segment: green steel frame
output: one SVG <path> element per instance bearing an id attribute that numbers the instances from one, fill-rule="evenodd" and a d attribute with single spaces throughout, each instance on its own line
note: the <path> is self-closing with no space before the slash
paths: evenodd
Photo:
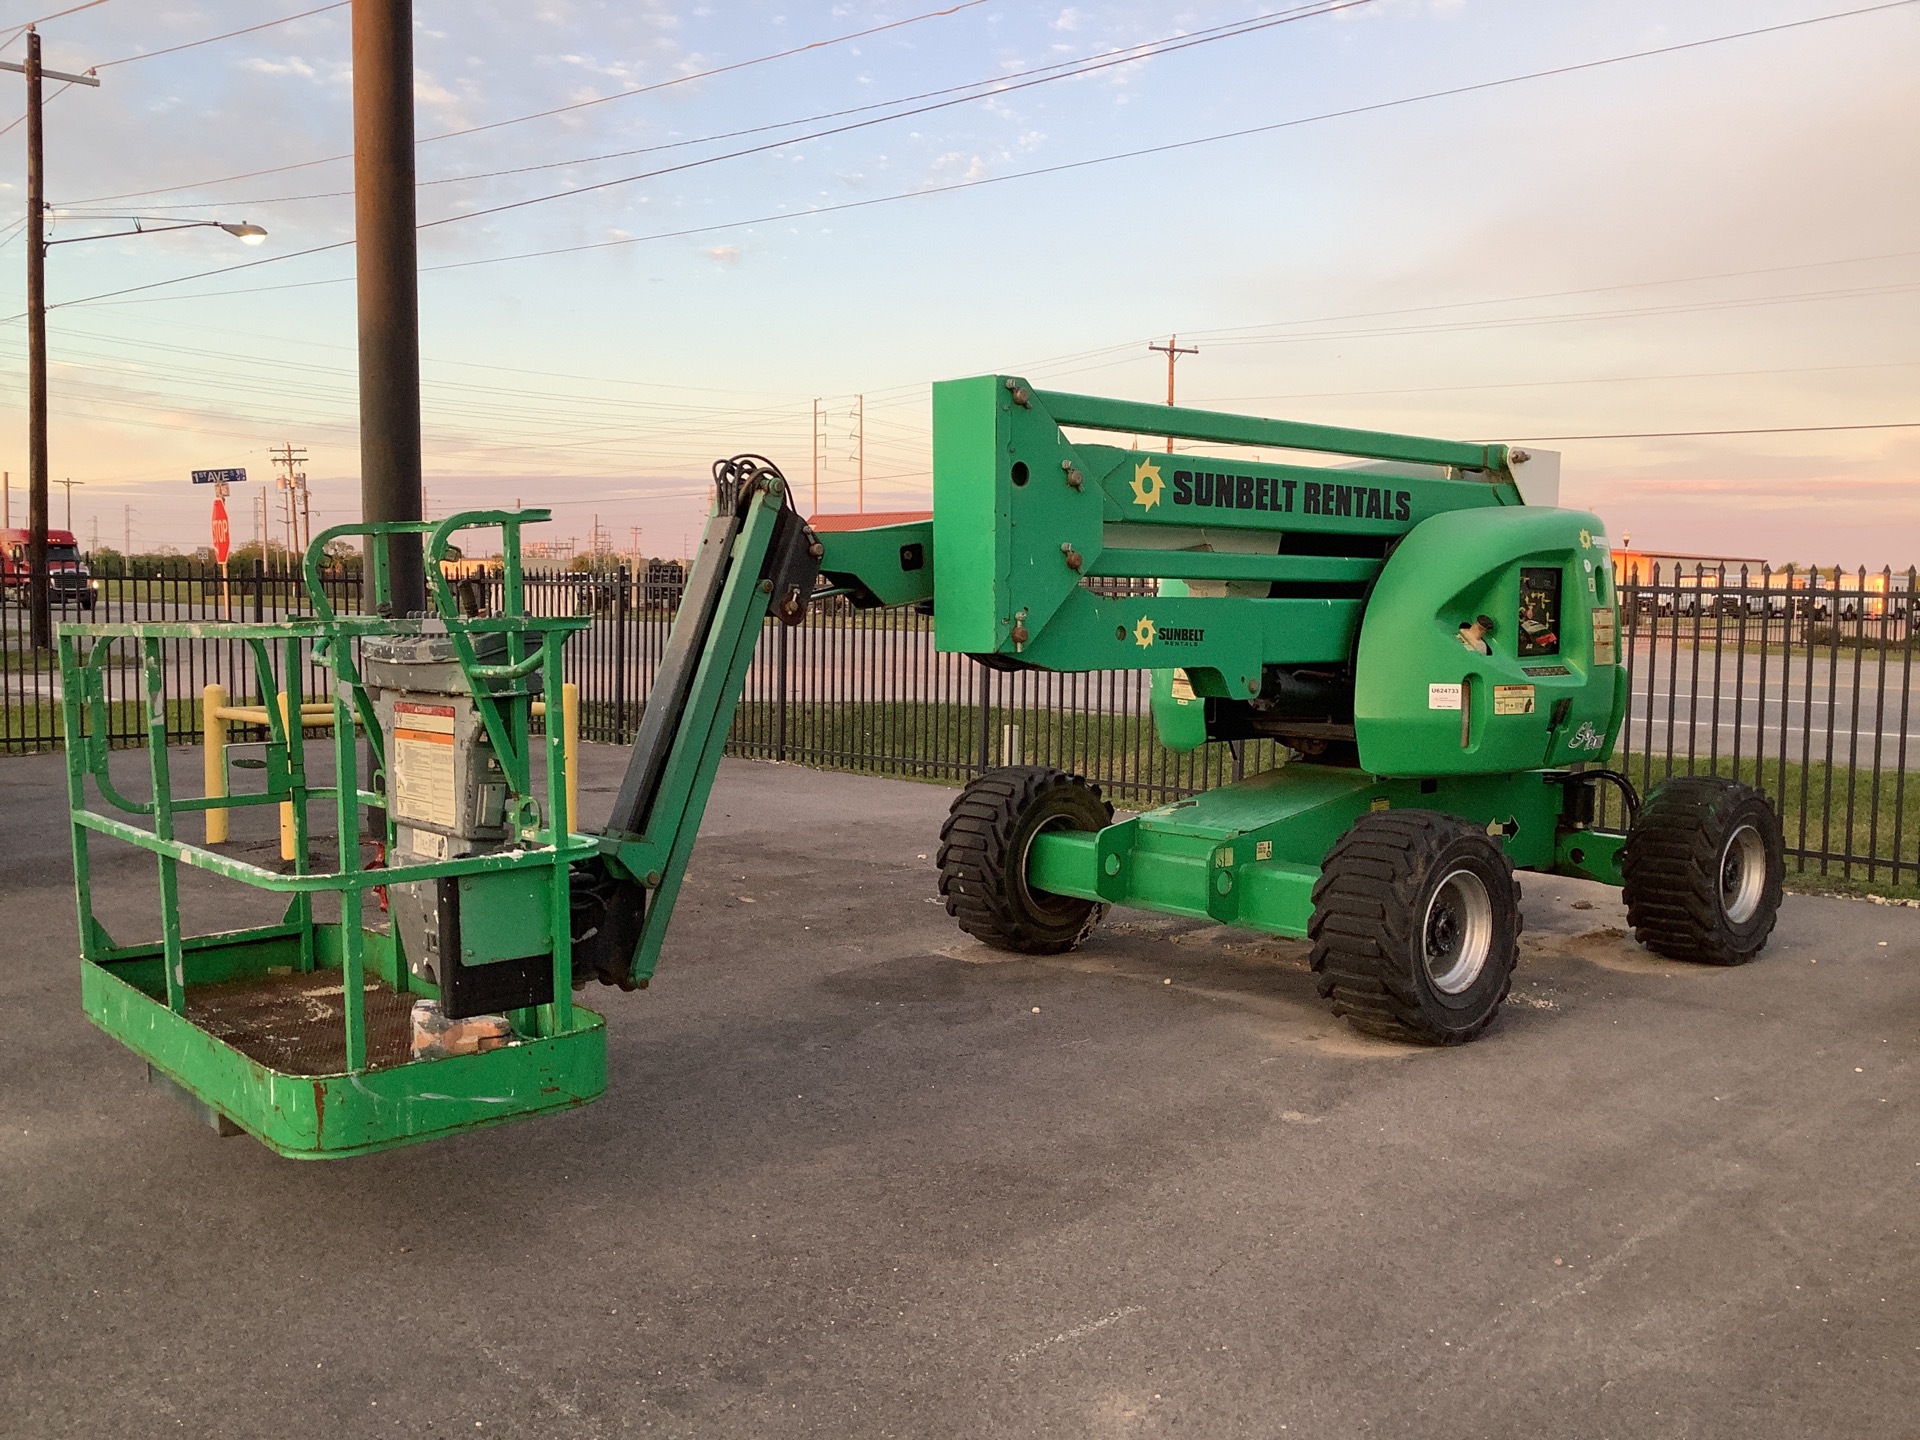
<path id="1" fill-rule="evenodd" d="M 938 647 L 1021 667 L 1153 670 L 1155 720 L 1163 744 L 1186 750 L 1210 738 L 1206 708 L 1259 696 L 1273 666 L 1345 667 L 1353 677 L 1358 767 L 1298 762 L 1091 832 L 1049 831 L 1033 839 L 1026 879 L 1040 890 L 1304 937 L 1323 856 L 1363 812 L 1389 808 L 1439 809 L 1488 828 L 1517 866 L 1619 883 L 1622 835 L 1585 824 L 1581 774 L 1610 753 L 1624 715 L 1626 676 L 1612 647 L 1618 621 L 1602 521 L 1589 513 L 1525 505 L 1516 475 L 1531 458 L 1505 447 L 1312 425 L 1036 390 L 1022 378 L 989 374 L 934 386 L 934 506 L 932 520 L 825 534 L 823 571 L 838 590 L 871 605 L 933 601 Z M 1551 664 L 1524 665 L 1513 644 L 1482 656 L 1461 646 L 1456 627 L 1484 609 L 1517 616 L 1522 564 L 1561 573 L 1568 595 L 1564 632 Z M 1102 444 L 1116 432 L 1238 448 L 1231 459 Z M 1105 595 L 1084 582 L 1109 577 L 1158 579 L 1155 596 Z M 1341 457 L 1347 465 L 1276 463 L 1243 447 Z"/>
<path id="2" fill-rule="evenodd" d="M 306 1159 L 361 1153 L 590 1102 L 605 1088 L 602 1017 L 572 1001 L 568 866 L 598 852 L 595 838 L 570 832 L 561 727 L 549 726 L 542 741 L 546 814 L 534 796 L 530 677 L 538 673 L 549 695 L 561 690 L 562 645 L 587 618 L 529 616 L 521 600 L 519 530 L 546 511 L 464 513 L 439 522 L 334 527 L 314 540 L 305 567 L 315 615 L 272 624 L 152 623 L 63 625 L 59 636 L 71 824 L 86 1014 L 181 1089 L 283 1155 Z M 355 643 L 370 636 L 420 633 L 422 621 L 333 614 L 319 584 L 319 561 L 329 541 L 354 535 L 369 536 L 373 608 L 389 604 L 385 543 L 390 535 L 424 534 L 435 599 L 506 775 L 517 848 L 428 864 L 369 869 L 361 864 L 362 809 L 384 807 L 380 792 L 361 788 L 355 719 L 360 721 L 379 768 L 384 762 L 374 710 L 354 664 Z M 370 1066 L 365 1008 L 368 983 L 431 997 L 434 986 L 410 974 L 391 934 L 365 925 L 368 893 L 379 887 L 446 876 L 499 876 L 507 872 L 533 879 L 549 910 L 539 930 L 551 944 L 553 1001 L 512 1014 L 515 1043 L 486 1053 Z M 266 786 L 260 793 L 196 798 L 173 794 L 166 746 L 165 641 L 213 636 L 241 642 L 251 654 L 263 697 L 286 691 L 288 715 L 301 714 L 301 678 L 309 655 L 332 673 L 334 784 L 316 786 L 308 776 L 305 731 L 268 704 Z M 197 987 L 319 969 L 340 972 L 344 1066 L 337 1074 L 311 1075 L 270 1070 L 193 1022 Z M 134 845 L 156 856 L 162 938 L 149 944 L 117 945 L 93 912 L 89 845 L 96 835 Z M 291 873 L 281 873 L 187 842 L 177 834 L 177 816 L 210 809 L 284 804 L 292 809 L 296 843 Z M 110 776 L 104 662 L 121 641 L 137 645 L 145 673 L 150 794 L 145 800 L 123 795 Z M 182 865 L 289 898 L 278 924 L 201 935 L 182 933 L 178 871 Z M 506 581 L 501 615 L 463 619 L 438 566 L 454 532 L 485 526 L 502 530 Z M 332 800 L 340 841 L 338 869 L 315 873 L 308 862 L 309 805 Z M 474 638 L 503 634 L 508 663 L 480 664 Z M 338 922 L 315 920 L 314 896 L 337 896 Z"/>
<path id="3" fill-rule="evenodd" d="M 528 615 L 523 600 L 520 529 L 548 511 L 469 511 L 441 521 L 334 527 L 313 540 L 304 567 L 314 614 L 273 624 L 151 623 L 62 626 L 60 641 L 84 1007 L 90 1018 L 204 1108 L 292 1158 L 327 1158 L 364 1153 L 591 1102 L 606 1086 L 603 1018 L 574 1001 L 573 867 L 601 863 L 646 893 L 629 983 L 644 983 L 654 968 L 758 636 L 771 608 L 776 547 L 789 497 L 778 474 L 766 467 L 743 489 L 722 487 L 691 585 L 708 584 L 716 598 L 710 614 L 675 624 L 691 666 L 686 692 L 668 722 L 657 789 L 638 833 L 576 834 L 567 806 L 567 756 L 561 727 L 532 732 L 533 677 L 547 696 L 561 693 L 563 643 L 591 617 Z M 423 621 L 385 618 L 391 598 L 385 541 L 398 534 L 424 534 L 429 590 L 508 787 L 509 847 L 464 858 L 370 869 L 360 863 L 361 810 L 385 809 L 381 785 L 360 785 L 356 721 L 380 771 L 386 766 L 379 720 L 354 658 L 360 640 L 423 633 Z M 448 877 L 462 879 L 463 945 L 478 960 L 549 954 L 553 1000 L 509 1013 L 514 1042 L 485 1053 L 374 1064 L 368 1046 L 367 985 L 432 998 L 437 987 L 411 973 L 392 930 L 366 925 L 367 893 L 380 887 Z M 304 729 L 270 704 L 263 791 L 192 799 L 172 794 L 166 750 L 164 646 L 170 638 L 235 640 L 251 653 L 262 696 L 286 693 L 285 715 L 301 715 L 300 677 L 309 656 L 332 673 L 334 784 L 318 787 L 308 777 Z M 195 1022 L 195 990 L 227 982 L 338 970 L 344 1062 L 337 1074 L 272 1071 Z M 162 939 L 149 944 L 117 945 L 93 913 L 89 842 L 102 835 L 152 852 L 159 871 Z M 108 768 L 105 661 L 120 641 L 137 643 L 145 666 L 151 799 L 131 799 L 117 789 Z M 270 870 L 180 839 L 175 817 L 201 810 L 284 804 L 292 808 L 296 858 L 290 874 Z M 179 914 L 180 865 L 289 898 L 280 923 L 214 934 L 184 935 Z M 499 616 L 464 618 L 441 568 L 454 533 L 495 526 L 502 532 L 503 602 Z M 368 537 L 370 614 L 337 615 L 321 587 L 320 561 L 332 540 Z M 333 800 L 341 859 L 335 871 L 314 872 L 308 863 L 309 804 Z M 315 919 L 314 896 L 337 897 L 338 922 Z M 810 569 L 786 608 L 803 610 Z M 544 811 L 535 786 L 536 754 L 543 761 Z M 382 839 L 394 854 L 395 822 L 388 814 Z M 506 658 L 483 661 L 482 641 Z"/>

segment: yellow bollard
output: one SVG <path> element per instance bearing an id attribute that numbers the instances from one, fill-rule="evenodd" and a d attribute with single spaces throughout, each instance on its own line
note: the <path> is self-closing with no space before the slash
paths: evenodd
<path id="1" fill-rule="evenodd" d="M 578 793 L 580 752 L 580 719 L 579 688 L 576 683 L 563 683 L 563 745 L 565 754 L 568 825 L 570 831 L 579 831 Z"/>
<path id="2" fill-rule="evenodd" d="M 280 850 L 282 861 L 292 861 L 296 855 L 296 848 L 293 806 L 290 801 L 283 801 L 280 806 Z M 288 695 L 282 690 L 277 697 L 278 711 L 284 727 L 288 725 L 289 712 Z M 303 708 L 302 723 L 306 719 Z"/>
<path id="3" fill-rule="evenodd" d="M 224 750 L 227 740 L 227 722 L 223 713 L 227 703 L 225 687 L 215 683 L 203 686 L 203 741 L 204 795 L 208 797 L 224 797 L 227 792 Z M 229 837 L 229 813 L 224 809 L 207 809 L 204 814 L 206 844 L 224 843 Z"/>

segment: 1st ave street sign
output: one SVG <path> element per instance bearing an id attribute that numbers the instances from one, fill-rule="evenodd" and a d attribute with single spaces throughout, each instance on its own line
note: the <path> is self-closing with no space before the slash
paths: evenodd
<path id="1" fill-rule="evenodd" d="M 192 484 L 221 484 L 244 483 L 247 479 L 247 474 L 244 468 L 197 470 L 191 472 Z"/>

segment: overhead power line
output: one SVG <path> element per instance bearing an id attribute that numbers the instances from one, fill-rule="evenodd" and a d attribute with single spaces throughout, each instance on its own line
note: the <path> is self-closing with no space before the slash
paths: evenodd
<path id="1" fill-rule="evenodd" d="M 1887 0 L 1872 6 L 1560 66 L 1249 127 L 1046 166 L 795 211 L 790 210 L 647 235 L 576 244 L 424 267 L 423 273 L 602 250 L 764 224 L 803 219 L 1005 183 L 1060 174 L 1326 122 L 1622 64 L 1911 6 L 1920 0 Z M 347 240 L 83 297 L 49 309 L 89 304 L 345 248 L 355 243 Z M 514 206 L 476 211 L 422 224 L 422 230 L 537 202 L 523 201 Z M 652 173 L 672 173 L 736 157 L 729 153 Z M 342 281 L 324 280 L 256 289 L 295 288 Z M 209 292 L 215 295 L 256 293 L 250 289 Z M 536 199 L 555 199 L 588 192 L 570 191 Z M 799 137 L 785 143 L 796 144 L 810 137 Z"/>
<path id="2" fill-rule="evenodd" d="M 42 104 L 43 109 L 48 104 L 74 87 L 77 82 L 70 81 L 63 84 L 44 98 Z M 6 135 L 26 121 L 27 115 L 23 113 L 5 126 L 0 128 L 0 137 Z"/>
<path id="3" fill-rule="evenodd" d="M 987 96 L 963 96 L 945 99 L 880 116 L 786 138 L 688 162 L 469 211 L 422 223 L 421 230 L 492 215 L 653 179 L 725 160 L 743 158 L 968 104 Z M 1256 31 L 1323 16 L 1367 4 L 1372 0 L 1326 0 L 1251 23 L 1232 33 L 1162 43 L 1147 54 L 1092 60 L 1070 71 L 1038 76 L 998 87 L 989 93 L 992 98 L 1068 79 L 1229 38 L 1238 38 Z"/>
<path id="4" fill-rule="evenodd" d="M 1458 96 L 1537 79 L 1560 76 L 1756 36 L 1794 30 L 1832 20 L 1903 8 L 1920 0 L 1889 0 L 1882 4 L 1688 42 L 1683 42 L 1598 60 L 1554 67 L 1536 72 L 1337 111 L 1313 119 L 1345 117 L 1421 101 Z M 821 131 L 657 171 L 646 172 L 528 198 L 425 222 L 420 228 L 427 229 L 598 192 L 706 164 L 843 133 L 886 121 L 873 119 Z M 1253 127 L 1201 139 L 1167 144 L 1085 163 L 1096 163 L 1174 151 L 1205 143 L 1285 129 L 1308 121 L 1298 120 Z M 1366 0 L 1347 0 L 1287 16 L 1288 21 L 1310 18 L 1361 3 Z M 885 120 L 905 118 L 965 102 L 950 100 L 889 116 Z M 1036 80 L 1007 88 L 1016 90 L 1044 82 Z"/>
<path id="5" fill-rule="evenodd" d="M 1515 437 L 1508 443 L 1539 443 L 1551 441 L 1600 441 L 1633 439 L 1715 437 L 1887 430 L 1920 428 L 1920 421 L 1860 424 L 1775 427 L 1743 429 L 1725 429 Z"/>
<path id="6" fill-rule="evenodd" d="M 957 4 L 828 39 L 819 40 L 711 69 L 676 76 L 644 86 L 559 107 L 419 138 L 416 146 L 528 122 L 603 103 L 626 99 L 831 47 L 936 18 L 945 18 L 983 4 L 988 0 L 963 0 Z M 75 205 L 104 203 L 197 189 L 352 160 L 352 152 L 338 154 L 189 183 L 74 201 Z"/>
<path id="7" fill-rule="evenodd" d="M 108 0 L 86 0 L 84 2 L 20 24 L 18 30 L 23 31 L 48 22 L 100 6 L 108 2 Z"/>
<path id="8" fill-rule="evenodd" d="M 1235 38 L 1297 17 L 1293 11 L 1270 13 L 1039 66 L 877 102 L 664 143 L 484 171 L 430 178 L 419 183 L 422 187 L 447 185 L 600 163 L 646 154 L 655 154 L 858 115 L 969 91 L 984 92 L 969 99 L 990 99 L 1020 81 L 1099 62 L 1096 69 L 1154 58 L 1166 47 L 1182 49 L 1220 39 Z M 247 207 L 349 197 L 352 189 L 231 200 L 220 203 Z M 203 208 L 207 201 L 161 203 L 144 207 L 163 210 Z M 75 202 L 64 210 L 106 203 L 105 199 Z M 1316 10 L 1327 0 L 1313 0 L 1293 10 Z"/>
<path id="9" fill-rule="evenodd" d="M 335 2 L 291 15 L 158 50 L 145 52 L 102 63 L 92 69 L 97 70 L 110 68 L 169 55 L 291 23 L 330 11 L 348 7 L 352 0 L 335 0 Z"/>

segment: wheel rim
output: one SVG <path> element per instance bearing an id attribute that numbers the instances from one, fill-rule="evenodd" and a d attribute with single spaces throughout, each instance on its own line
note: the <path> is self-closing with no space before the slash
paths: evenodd
<path id="1" fill-rule="evenodd" d="M 1483 878 L 1471 870 L 1461 869 L 1449 873 L 1436 887 L 1426 909 L 1421 928 L 1424 964 L 1429 981 L 1440 993 L 1455 997 L 1469 989 L 1483 972 L 1493 947 L 1493 906 Z"/>
<path id="2" fill-rule="evenodd" d="M 1088 903 L 1074 897 L 1061 895 L 1032 885 L 1028 879 L 1028 866 L 1033 845 L 1040 835 L 1066 829 L 1077 829 L 1068 815 L 1054 815 L 1046 819 L 1032 831 L 1021 848 L 1015 873 L 1021 890 L 1036 909 L 1053 914 L 1070 914 L 1074 907 Z"/>
<path id="3" fill-rule="evenodd" d="M 1764 840 L 1755 826 L 1747 824 L 1737 828 L 1727 842 L 1721 858 L 1719 886 L 1722 908 L 1728 920 L 1736 924 L 1744 923 L 1757 913 L 1765 887 L 1767 862 Z"/>

